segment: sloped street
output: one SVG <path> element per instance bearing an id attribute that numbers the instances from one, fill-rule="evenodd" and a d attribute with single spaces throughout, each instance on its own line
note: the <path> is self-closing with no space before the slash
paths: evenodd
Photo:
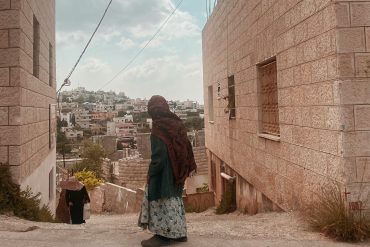
<path id="1" fill-rule="evenodd" d="M 319 234 L 308 231 L 298 219 L 296 215 L 288 213 L 270 213 L 251 216 L 234 214 L 218 216 L 214 215 L 211 210 L 201 214 L 187 214 L 189 242 L 175 245 L 184 247 L 197 246 L 201 247 L 212 246 L 218 247 L 229 246 L 234 247 L 263 246 L 267 247 L 290 246 L 368 246 L 370 243 L 353 244 L 337 243 L 330 240 Z M 150 233 L 143 231 L 136 226 L 137 215 L 94 215 L 87 224 L 79 226 L 60 224 L 38 223 L 21 220 L 0 215 L 0 247 L 45 247 L 49 246 L 62 247 L 88 247 L 133 247 L 140 246 L 140 241 L 151 237 Z"/>

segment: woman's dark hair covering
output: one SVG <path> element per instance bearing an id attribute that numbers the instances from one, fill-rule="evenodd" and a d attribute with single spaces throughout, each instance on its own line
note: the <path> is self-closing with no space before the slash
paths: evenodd
<path id="1" fill-rule="evenodd" d="M 148 114 L 153 118 L 152 135 L 156 136 L 162 140 L 166 144 L 174 175 L 176 180 L 176 184 L 184 184 L 185 180 L 191 173 L 197 169 L 191 144 L 187 136 L 187 132 L 186 128 L 179 117 L 175 114 L 171 112 L 168 104 L 165 98 L 156 94 L 148 101 Z"/>

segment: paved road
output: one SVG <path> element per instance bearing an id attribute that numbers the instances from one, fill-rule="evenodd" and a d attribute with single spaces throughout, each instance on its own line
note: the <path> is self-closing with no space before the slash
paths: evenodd
<path id="1" fill-rule="evenodd" d="M 133 223 L 135 217 L 125 218 L 121 216 L 114 217 L 110 216 L 94 216 L 87 225 L 75 226 L 63 224 L 51 224 L 37 223 L 8 219 L 5 220 L 0 218 L 0 247 L 137 247 L 141 246 L 140 241 L 151 237 L 150 233 L 142 231 Z M 205 235 L 193 227 L 189 235 L 189 241 L 186 243 L 174 244 L 180 247 L 240 247 L 294 247 L 298 246 L 311 247 L 328 247 L 355 246 L 350 244 L 338 243 L 324 239 L 316 239 L 312 240 L 308 239 L 297 240 L 287 239 L 270 239 L 266 238 L 258 239 L 234 239 L 229 235 L 222 235 L 221 232 L 213 232 L 212 235 Z M 366 244 L 354 245 L 357 246 L 370 246 L 369 242 Z M 213 231 L 212 224 L 208 224 L 208 228 Z M 36 225 L 36 229 L 29 228 Z"/>
<path id="2" fill-rule="evenodd" d="M 133 233 L 114 231 L 111 230 L 107 231 L 71 230 L 50 230 L 41 229 L 30 232 L 23 233 L 5 232 L 0 232 L 0 246 L 3 247 L 137 247 L 141 246 L 140 241 L 150 237 L 150 235 L 146 233 Z M 325 241 L 309 241 L 305 240 L 301 241 L 259 240 L 225 240 L 216 238 L 205 238 L 197 236 L 189 236 L 189 241 L 186 243 L 176 244 L 176 246 L 191 247 L 197 246 L 198 247 L 255 247 L 259 246 L 264 247 L 294 247 L 299 246 L 310 247 L 323 246 L 327 247 L 354 246 L 348 244 L 336 243 Z"/>

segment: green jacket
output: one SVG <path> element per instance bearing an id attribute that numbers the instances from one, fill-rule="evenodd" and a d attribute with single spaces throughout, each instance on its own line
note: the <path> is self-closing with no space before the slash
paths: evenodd
<path id="1" fill-rule="evenodd" d="M 150 178 L 148 186 L 148 200 L 152 201 L 164 198 L 177 197 L 182 197 L 183 187 L 182 185 L 176 185 L 175 180 L 173 173 L 171 162 L 168 155 L 166 144 L 158 137 L 151 135 L 151 147 L 152 153 L 151 158 L 151 162 L 149 166 L 148 175 Z"/>

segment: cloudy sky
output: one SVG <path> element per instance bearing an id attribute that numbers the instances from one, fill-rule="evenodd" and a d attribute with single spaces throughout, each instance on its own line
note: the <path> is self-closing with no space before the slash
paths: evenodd
<path id="1" fill-rule="evenodd" d="M 185 0 L 180 8 L 159 35 L 151 44 L 127 70 L 102 90 L 124 91 L 131 98 L 142 97 L 148 98 L 154 94 L 160 94 L 169 99 L 192 100 L 203 101 L 202 68 L 201 31 L 206 21 L 204 0 Z M 103 23 L 78 67 L 71 78 L 72 84 L 71 88 L 82 86 L 90 90 L 98 90 L 112 78 L 118 71 L 122 69 L 145 44 L 174 9 L 179 0 L 114 0 Z M 57 0 L 57 77 L 58 83 L 62 82 L 71 69 L 97 24 L 109 0 Z"/>

